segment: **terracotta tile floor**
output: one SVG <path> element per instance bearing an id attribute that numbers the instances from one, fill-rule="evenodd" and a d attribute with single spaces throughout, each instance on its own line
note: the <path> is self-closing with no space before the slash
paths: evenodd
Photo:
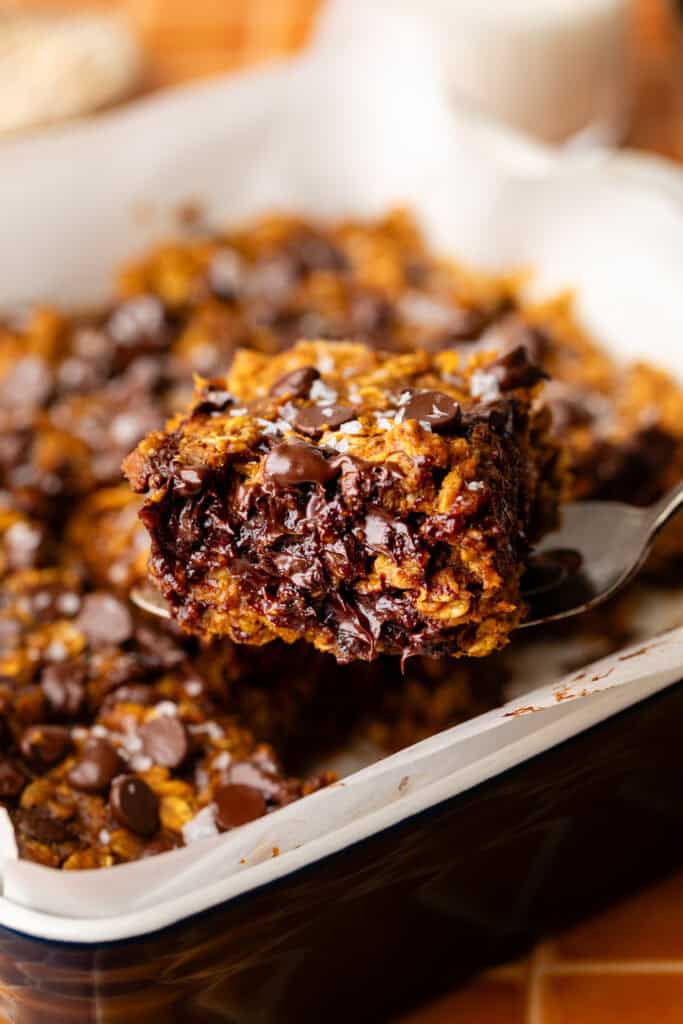
<path id="1" fill-rule="evenodd" d="M 551 941 L 539 944 L 527 960 L 489 970 L 464 988 L 400 1020 L 400 1024 L 683 1024 L 683 871 L 575 927 Z"/>

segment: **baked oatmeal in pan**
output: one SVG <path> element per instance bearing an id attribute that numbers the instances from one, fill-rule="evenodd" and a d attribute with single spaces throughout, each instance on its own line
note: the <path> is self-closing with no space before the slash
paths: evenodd
<path id="1" fill-rule="evenodd" d="M 195 229 L 184 239 L 158 248 L 121 272 L 113 306 L 95 315 L 74 317 L 49 308 L 7 311 L 0 323 L 0 798 L 14 824 L 21 856 L 62 868 L 104 866 L 152 854 L 248 821 L 331 781 L 309 766 L 318 753 L 364 735 L 384 749 L 398 749 L 498 702 L 506 673 L 505 652 L 482 658 L 427 657 L 417 651 L 485 653 L 501 645 L 522 612 L 517 582 L 529 543 L 551 526 L 561 486 L 563 498 L 616 497 L 646 505 L 683 475 L 683 392 L 669 375 L 647 364 L 617 365 L 573 318 L 570 296 L 532 307 L 521 299 L 522 278 L 475 275 L 431 252 L 410 217 L 400 211 L 374 223 L 313 224 L 293 217 L 270 217 L 234 232 Z M 211 642 L 146 616 L 131 605 L 128 591 L 146 577 L 150 538 L 137 513 L 144 501 L 122 479 L 120 463 L 149 434 L 156 435 L 127 466 L 139 486 L 167 492 L 154 505 L 190 509 L 212 486 L 214 469 L 236 471 L 227 455 L 238 426 L 247 492 L 230 525 L 264 525 L 271 512 L 297 528 L 304 505 L 334 506 L 335 545 L 305 554 L 298 568 L 285 540 L 252 536 L 249 556 L 300 580 L 307 609 L 302 628 L 259 610 L 253 640 L 296 633 L 298 644 Z M 179 560 L 163 583 L 184 624 L 202 633 L 231 632 L 207 627 L 221 607 L 197 600 L 203 572 L 187 583 Z M 150 507 L 143 515 L 155 536 L 153 567 L 160 580 L 173 559 L 173 522 Z M 389 629 L 395 611 L 371 618 L 387 588 L 405 601 L 414 620 Z M 683 549 L 683 535 L 674 527 L 662 539 L 656 564 L 665 574 Z M 335 571 L 327 595 L 334 612 L 318 614 L 319 569 L 327 556 Z M 301 480 L 301 461 L 277 458 L 280 445 L 293 445 L 325 480 Z M 435 580 L 458 559 L 463 563 L 442 604 Z M 433 519 L 439 559 L 426 573 L 426 519 Z M 388 433 L 409 472 L 397 484 L 385 444 Z M 300 639 L 301 633 L 353 664 L 344 667 Z M 173 475 L 187 469 L 184 494 L 170 495 Z M 196 442 L 202 451 L 198 464 L 180 465 Z M 450 616 L 459 599 L 464 617 L 458 627 Z M 171 443 L 161 432 L 172 416 Z"/>

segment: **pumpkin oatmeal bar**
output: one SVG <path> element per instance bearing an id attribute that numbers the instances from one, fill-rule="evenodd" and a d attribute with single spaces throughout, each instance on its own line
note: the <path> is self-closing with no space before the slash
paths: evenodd
<path id="1" fill-rule="evenodd" d="M 205 636 L 227 635 L 239 643 L 261 644 L 278 637 L 288 642 L 303 638 L 345 662 L 388 654 L 485 655 L 502 646 L 524 612 L 518 584 L 530 542 L 554 523 L 559 482 L 556 451 L 545 436 L 546 417 L 532 405 L 544 375 L 523 346 L 462 361 L 455 351 L 390 355 L 359 344 L 312 341 L 275 357 L 241 351 L 227 377 L 200 383 L 190 412 L 172 421 L 166 433 L 152 434 L 126 461 L 124 469 L 135 491 L 148 493 L 141 515 L 152 537 L 151 571 L 182 627 Z"/>

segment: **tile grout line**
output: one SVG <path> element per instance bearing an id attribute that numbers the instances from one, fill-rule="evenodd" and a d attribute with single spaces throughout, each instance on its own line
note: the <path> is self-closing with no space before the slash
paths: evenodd
<path id="1" fill-rule="evenodd" d="M 678 973 L 683 974 L 683 960 L 647 960 L 601 961 L 597 960 L 587 961 L 576 960 L 569 963 L 556 962 L 544 968 L 544 973 L 551 975 L 600 974 L 674 974 Z"/>
<path id="2" fill-rule="evenodd" d="M 539 944 L 532 953 L 527 982 L 527 994 L 525 1018 L 525 1024 L 543 1024 L 542 987 L 543 975 L 547 972 L 548 966 L 552 958 L 553 943 L 549 942 Z"/>

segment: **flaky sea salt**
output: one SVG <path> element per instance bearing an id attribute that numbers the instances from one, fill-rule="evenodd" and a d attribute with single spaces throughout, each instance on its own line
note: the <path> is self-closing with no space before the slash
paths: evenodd
<path id="1" fill-rule="evenodd" d="M 280 424 L 286 421 L 269 421 L 258 417 L 256 421 L 265 436 L 276 436 L 282 432 L 282 428 Z"/>
<path id="2" fill-rule="evenodd" d="M 64 661 L 68 656 L 68 651 L 64 644 L 59 641 L 54 641 L 47 646 L 44 655 L 45 661 L 55 661 L 53 662 Z"/>
<path id="3" fill-rule="evenodd" d="M 312 383 L 309 393 L 309 397 L 314 400 L 328 403 L 332 403 L 336 401 L 338 397 L 338 392 L 321 380 L 317 379 Z"/>
<path id="4" fill-rule="evenodd" d="M 113 418 L 109 426 L 110 433 L 119 445 L 130 447 L 134 445 L 141 435 L 141 430 L 144 431 L 144 424 L 141 424 L 139 417 L 132 413 L 121 413 Z"/>
<path id="5" fill-rule="evenodd" d="M 215 807 L 212 803 L 201 810 L 191 819 L 182 826 L 182 833 L 184 842 L 188 845 L 196 841 L 217 836 L 219 833 L 215 820 Z"/>
<path id="6" fill-rule="evenodd" d="M 497 379 L 489 372 L 485 370 L 477 370 L 471 375 L 470 386 L 470 390 L 473 397 L 487 401 L 493 401 L 499 399 L 501 394 Z"/>
<path id="7" fill-rule="evenodd" d="M 142 754 L 134 754 L 130 759 L 130 765 L 133 770 L 137 772 L 143 772 L 149 770 L 153 765 L 152 759 L 146 755 Z"/>
<path id="8" fill-rule="evenodd" d="M 341 453 L 346 453 L 349 449 L 349 443 L 347 439 L 342 437 L 329 436 L 331 437 L 325 438 L 325 446 L 333 449 Z"/>
<path id="9" fill-rule="evenodd" d="M 189 726 L 190 733 L 200 735 L 206 735 L 210 739 L 214 741 L 220 740 L 224 735 L 224 731 L 220 725 L 214 721 L 208 721 L 203 723 Z"/>
<path id="10" fill-rule="evenodd" d="M 335 364 L 334 359 L 329 354 L 323 353 L 319 356 L 316 366 L 317 370 L 322 374 L 334 372 Z"/>
<path id="11" fill-rule="evenodd" d="M 232 761 L 232 755 L 227 751 L 221 751 L 212 761 L 211 767 L 218 771 L 225 771 L 230 765 Z"/>
<path id="12" fill-rule="evenodd" d="M 339 431 L 344 434 L 357 435 L 363 433 L 363 427 L 359 420 L 350 420 L 340 426 Z"/>
<path id="13" fill-rule="evenodd" d="M 123 751 L 130 755 L 136 754 L 142 750 L 142 739 L 134 732 L 130 732 L 122 735 L 121 740 Z"/>
<path id="14" fill-rule="evenodd" d="M 66 593 L 61 596 L 59 603 L 60 611 L 66 616 L 75 615 L 80 606 L 80 599 L 77 594 L 71 593 Z"/>
<path id="15" fill-rule="evenodd" d="M 177 703 L 167 700 L 159 702 L 155 705 L 154 710 L 156 716 L 166 716 L 173 717 L 177 716 L 178 710 Z"/>

